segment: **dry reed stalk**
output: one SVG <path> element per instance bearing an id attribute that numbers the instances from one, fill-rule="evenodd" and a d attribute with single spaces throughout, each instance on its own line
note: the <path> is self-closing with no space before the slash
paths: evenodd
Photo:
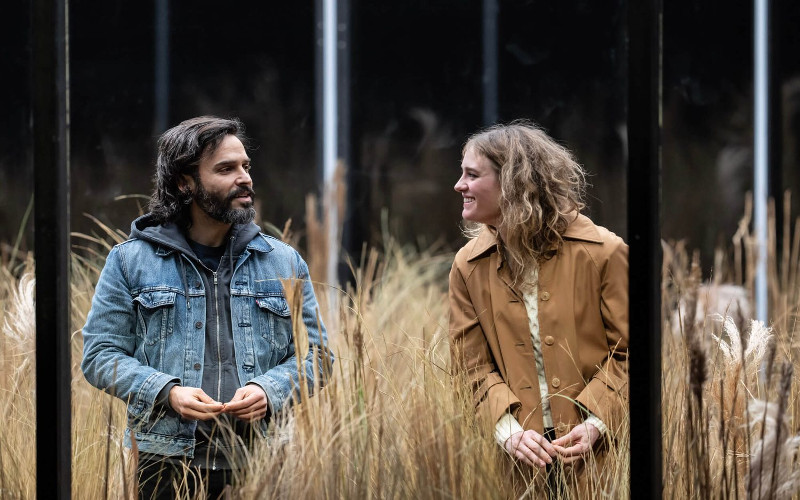
<path id="1" fill-rule="evenodd" d="M 791 251 L 790 244 L 791 236 L 791 192 L 787 189 L 784 193 L 783 213 L 782 246 L 781 282 L 780 282 L 782 290 L 788 290 L 789 284 L 790 255 Z"/>
<path id="2" fill-rule="evenodd" d="M 347 191 L 346 178 L 346 166 L 340 159 L 337 163 L 332 183 L 326 183 L 320 208 L 317 196 L 313 194 L 306 195 L 306 208 L 307 258 L 311 275 L 320 282 L 332 284 L 339 280 L 334 276 L 329 276 L 328 265 L 332 248 L 338 254 L 337 250 L 341 248 L 342 226 L 346 210 Z M 335 220 L 332 216 L 335 210 L 336 216 Z M 336 220 L 336 228 L 332 227 Z"/>
<path id="3" fill-rule="evenodd" d="M 134 498 L 132 485 L 134 475 L 126 462 L 122 436 L 126 421 L 124 404 L 116 398 L 97 390 L 85 381 L 79 367 L 82 356 L 82 338 L 79 330 L 85 322 L 94 292 L 94 288 L 102 263 L 97 260 L 82 260 L 73 255 L 71 274 L 71 322 L 73 333 L 71 338 L 73 383 L 72 388 L 73 498 L 102 498 L 107 489 L 110 498 Z"/>
<path id="4" fill-rule="evenodd" d="M 744 398 L 737 396 L 737 382 L 741 374 L 741 368 L 725 361 L 725 353 L 738 349 L 740 339 L 734 336 L 731 347 L 720 343 L 726 327 L 735 329 L 730 333 L 739 334 L 732 319 L 709 321 L 709 288 L 700 286 L 699 262 L 696 253 L 690 260 L 684 246 L 666 247 L 665 256 L 663 291 L 665 332 L 675 332 L 664 337 L 663 364 L 671 368 L 664 371 L 662 395 L 665 459 L 665 495 L 683 498 L 718 496 L 724 498 L 734 498 L 741 489 L 739 478 L 742 467 L 735 450 L 743 451 L 742 437 L 738 427 L 743 420 L 740 416 Z M 672 314 L 669 310 L 670 303 L 681 309 L 679 314 Z M 719 328 L 719 334 L 715 335 L 713 328 Z"/>
<path id="5" fill-rule="evenodd" d="M 296 236 L 292 228 L 292 218 L 287 219 L 281 232 L 280 233 L 280 239 L 285 242 L 294 247 L 298 246 L 297 245 Z"/>
<path id="6" fill-rule="evenodd" d="M 444 280 L 452 255 L 414 254 L 390 244 L 390 253 L 382 259 L 377 252 L 370 252 L 357 272 L 361 279 L 342 303 L 342 331 L 332 333 L 339 360 L 333 370 L 331 383 L 315 397 L 301 403 L 294 417 L 274 422 L 271 442 L 255 448 L 236 494 L 242 498 L 301 497 L 340 498 L 438 498 L 442 496 L 508 498 L 508 462 L 471 410 L 466 388 L 453 384 L 449 374 Z M 124 426 L 124 404 L 90 387 L 76 370 L 74 386 L 74 497 L 81 498 L 101 497 L 104 491 L 132 493 L 134 461 L 122 451 L 121 437 Z M 74 308 L 72 322 L 83 321 L 91 300 L 94 272 L 76 259 L 73 277 Z M 32 471 L 13 475 L 27 480 L 30 488 L 34 485 Z M 9 454 L 2 452 L 3 466 L 10 471 Z M 311 425 L 296 425 L 302 414 Z M 76 366 L 81 357 L 78 347 L 73 353 Z M 187 474 L 183 486 L 194 479 Z M 0 452 L 9 447 L 3 439 Z M 625 478 L 624 468 L 616 477 Z"/>
<path id="7" fill-rule="evenodd" d="M 743 498 L 747 493 L 745 481 L 751 457 L 763 447 L 764 436 L 755 431 L 764 416 L 752 414 L 747 402 L 753 398 L 772 398 L 777 409 L 783 405 L 787 426 L 796 426 L 798 407 L 797 391 L 789 389 L 797 383 L 796 376 L 784 375 L 781 390 L 767 374 L 765 386 L 759 382 L 759 368 L 770 375 L 773 366 L 798 362 L 795 331 L 800 308 L 797 271 L 800 252 L 800 220 L 795 222 L 795 235 L 789 234 L 790 199 L 787 192 L 783 205 L 785 219 L 779 235 L 774 222 L 775 210 L 771 210 L 768 249 L 770 312 L 773 334 L 759 322 L 749 322 L 749 336 L 730 318 L 691 322 L 684 316 L 671 314 L 671 308 L 679 305 L 688 311 L 686 292 L 691 276 L 684 248 L 665 246 L 663 294 L 665 332 L 678 332 L 664 338 L 663 362 L 672 368 L 664 372 L 663 389 L 665 464 L 665 497 L 709 496 L 724 498 Z M 748 197 L 747 210 L 733 239 L 734 247 L 733 276 L 752 291 L 756 245 L 749 231 L 751 202 Z M 703 330 L 700 339 L 710 337 L 711 342 L 706 341 L 706 364 L 710 367 L 703 390 L 699 390 L 701 358 L 696 328 Z M 706 413 L 710 433 L 704 441 L 698 434 L 702 422 L 681 422 L 676 416 L 681 414 L 680 408 L 696 417 L 702 412 Z M 689 460 L 698 460 L 709 465 L 711 490 L 703 490 L 702 472 L 687 473 L 695 467 Z M 718 268 L 725 263 L 723 251 L 715 253 L 715 272 L 713 284 L 721 285 L 719 277 L 727 275 L 727 270 Z M 775 461 L 777 477 L 783 477 L 780 461 Z M 680 379 L 691 373 L 687 385 Z M 686 464 L 675 460 L 675 456 L 683 456 Z M 682 343 L 688 355 L 680 355 Z M 698 307 L 696 314 L 704 312 Z"/>
<path id="8" fill-rule="evenodd" d="M 4 495 L 19 498 L 32 498 L 36 492 L 35 473 L 35 447 L 31 446 L 32 438 L 35 434 L 35 416 L 34 383 L 35 365 L 33 357 L 35 342 L 34 278 L 31 272 L 33 262 L 29 254 L 25 260 L 25 271 L 18 280 L 8 269 L 4 273 L 9 279 L 0 283 L 2 304 L 2 357 L 0 361 L 0 411 L 4 416 L 3 425 L 0 431 L 0 460 L 3 466 L 0 470 L 0 481 Z"/>
<path id="9" fill-rule="evenodd" d="M 319 212 L 318 199 L 314 194 L 307 194 L 305 208 L 306 216 L 306 237 L 308 241 L 307 261 L 309 266 L 309 273 L 316 279 L 326 283 L 330 281 L 327 277 L 327 264 L 329 256 L 329 248 L 327 244 L 327 228 L 324 221 L 324 215 L 322 222 L 319 218 L 317 214 Z"/>
<path id="10" fill-rule="evenodd" d="M 719 336 L 712 334 L 719 353 L 717 357 L 722 368 L 719 378 L 718 391 L 711 391 L 709 403 L 718 408 L 720 435 L 720 442 L 714 444 L 724 453 L 723 470 L 725 479 L 733 479 L 737 482 L 733 487 L 738 494 L 744 482 L 738 480 L 745 477 L 749 452 L 748 415 L 746 405 L 753 395 L 748 388 L 758 387 L 758 371 L 772 342 L 772 330 L 757 321 L 751 321 L 748 338 L 744 339 L 731 317 L 719 318 L 722 323 L 722 331 Z"/>
<path id="11" fill-rule="evenodd" d="M 800 465 L 797 460 L 800 449 L 800 435 L 791 436 L 789 416 L 786 412 L 786 404 L 791 386 L 793 369 L 791 363 L 783 363 L 777 404 L 761 400 L 752 400 L 750 412 L 756 418 L 750 423 L 751 427 L 761 427 L 760 437 L 754 444 L 748 479 L 748 497 L 754 499 L 789 499 L 800 491 Z"/>
<path id="12" fill-rule="evenodd" d="M 752 218 L 753 204 L 752 193 L 748 192 L 745 198 L 745 206 L 744 215 L 740 221 L 737 230 L 732 238 L 734 254 L 734 272 L 735 284 L 745 285 L 745 264 L 742 252 L 747 249 L 745 242 L 749 237 L 749 226 Z M 749 286 L 748 289 L 752 291 Z"/>
<path id="13" fill-rule="evenodd" d="M 800 370 L 800 345 L 798 341 L 798 318 L 800 314 L 800 218 L 794 222 L 794 234 L 790 234 L 791 222 L 791 192 L 785 191 L 783 202 L 783 218 L 782 235 L 775 232 L 774 202 L 770 217 L 770 228 L 768 244 L 769 290 L 769 315 L 776 333 L 776 343 L 782 359 L 791 360 Z M 795 423 L 800 417 L 800 400 L 797 396 L 797 391 L 789 391 L 789 410 Z M 782 252 L 779 258 L 778 247 Z"/>

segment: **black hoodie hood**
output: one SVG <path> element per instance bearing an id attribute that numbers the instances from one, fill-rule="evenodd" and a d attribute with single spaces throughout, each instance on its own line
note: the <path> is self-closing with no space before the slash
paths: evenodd
<path id="1" fill-rule="evenodd" d="M 157 222 L 152 214 L 148 213 L 134 220 L 131 225 L 130 237 L 144 240 L 173 251 L 179 252 L 192 261 L 204 267 L 202 263 L 189 244 L 183 231 L 173 222 L 162 224 Z M 229 232 L 226 252 L 232 272 L 238 258 L 245 250 L 250 241 L 260 232 L 260 228 L 252 222 L 245 224 L 234 224 Z M 178 259 L 181 267 L 181 276 L 188 308 L 189 293 L 183 259 Z"/>
<path id="2" fill-rule="evenodd" d="M 131 225 L 130 237 L 148 241 L 182 253 L 194 260 L 198 260 L 188 243 L 184 232 L 173 222 L 161 224 L 155 221 L 153 215 L 148 213 L 134 220 Z M 260 227 L 251 222 L 246 224 L 236 224 L 232 226 L 229 236 L 232 243 L 227 250 L 231 258 L 238 257 L 246 248 L 249 243 L 260 231 Z"/>

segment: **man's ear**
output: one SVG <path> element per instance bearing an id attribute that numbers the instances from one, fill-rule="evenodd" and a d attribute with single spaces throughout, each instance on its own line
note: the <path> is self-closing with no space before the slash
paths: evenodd
<path id="1" fill-rule="evenodd" d="M 190 193 L 195 189 L 195 184 L 194 180 L 192 176 L 187 174 L 182 174 L 177 180 L 178 187 L 182 192 L 186 193 Z"/>

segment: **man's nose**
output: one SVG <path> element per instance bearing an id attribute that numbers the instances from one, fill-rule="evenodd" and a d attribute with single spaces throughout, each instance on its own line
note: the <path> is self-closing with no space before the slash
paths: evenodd
<path id="1" fill-rule="evenodd" d="M 244 184 L 251 185 L 252 183 L 252 179 L 249 173 L 245 168 L 241 168 L 239 177 L 237 179 L 237 183 L 240 184 Z"/>

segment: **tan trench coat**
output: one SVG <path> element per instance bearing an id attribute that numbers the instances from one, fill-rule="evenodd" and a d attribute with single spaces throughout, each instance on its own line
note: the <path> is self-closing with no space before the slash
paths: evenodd
<path id="1" fill-rule="evenodd" d="M 613 434 L 627 413 L 628 287 L 628 248 L 621 238 L 579 214 L 563 235 L 564 243 L 558 255 L 540 264 L 538 302 L 541 345 L 556 435 L 560 437 L 583 419 L 577 405 L 581 405 L 599 417 Z M 508 265 L 499 251 L 495 231 L 487 228 L 457 253 L 450 275 L 450 331 L 453 360 L 466 374 L 472 386 L 474 401 L 478 409 L 493 425 L 506 410 L 511 411 L 524 428 L 543 433 L 540 391 L 526 309 L 520 291 L 513 286 Z"/>

